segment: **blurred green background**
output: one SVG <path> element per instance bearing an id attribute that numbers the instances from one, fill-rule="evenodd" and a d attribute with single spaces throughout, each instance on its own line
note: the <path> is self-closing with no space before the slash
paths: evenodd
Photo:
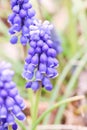
<path id="1" fill-rule="evenodd" d="M 69 104 L 66 108 L 66 105 L 61 106 L 60 108 L 53 113 L 50 113 L 54 120 L 49 120 L 50 116 L 49 114 L 43 121 L 44 124 L 51 123 L 61 123 L 81 125 L 87 125 L 87 120 L 85 120 L 85 118 L 87 119 L 87 0 L 34 0 L 30 0 L 33 4 L 33 8 L 36 10 L 38 18 L 43 20 L 45 19 L 51 21 L 54 25 L 59 36 L 60 36 L 62 44 L 61 45 L 63 49 L 62 53 L 57 57 L 59 61 L 59 68 L 58 66 L 59 75 L 56 79 L 51 81 L 53 82 L 54 88 L 52 92 L 47 92 L 43 90 L 42 95 L 41 101 L 46 102 L 50 105 L 55 102 L 68 97 L 70 96 L 79 95 L 84 95 L 85 97 L 84 101 L 73 103 L 75 104 Z M 28 94 L 28 93 L 24 86 L 26 81 L 22 78 L 21 74 L 23 70 L 24 58 L 23 48 L 22 48 L 21 44 L 14 45 L 14 46 L 9 43 L 10 37 L 8 30 L 10 26 L 7 21 L 7 16 L 11 13 L 10 4 L 9 0 L 0 0 L 0 60 L 5 60 L 12 63 L 13 68 L 15 72 L 14 80 L 16 83 L 21 95 L 27 100 Z M 57 116 L 52 116 L 55 115 Z"/>

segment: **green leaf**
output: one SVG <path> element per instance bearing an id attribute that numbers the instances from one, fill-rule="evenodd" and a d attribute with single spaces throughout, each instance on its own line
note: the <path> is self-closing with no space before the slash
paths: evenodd
<path id="1" fill-rule="evenodd" d="M 75 71 L 72 76 L 67 86 L 66 85 L 66 90 L 64 96 L 61 98 L 64 99 L 70 96 L 70 95 L 74 88 L 74 86 L 77 80 L 80 73 L 84 67 L 87 62 L 87 54 L 85 54 L 82 58 L 79 64 L 80 64 Z M 63 113 L 65 109 L 66 105 L 62 105 L 59 109 L 55 120 L 55 123 L 60 123 Z"/>
<path id="2" fill-rule="evenodd" d="M 52 96 L 50 98 L 50 107 L 54 101 L 55 103 L 56 98 L 57 99 L 59 91 L 63 82 L 71 68 L 72 68 L 72 66 L 76 60 L 80 58 L 83 53 L 87 50 L 87 47 L 85 47 L 80 50 L 79 51 L 67 64 L 64 69 L 59 76 L 54 88 L 54 90 L 52 92 Z M 47 124 L 48 121 L 50 117 L 50 115 L 48 115 L 44 120 L 44 122 L 42 123 Z"/>

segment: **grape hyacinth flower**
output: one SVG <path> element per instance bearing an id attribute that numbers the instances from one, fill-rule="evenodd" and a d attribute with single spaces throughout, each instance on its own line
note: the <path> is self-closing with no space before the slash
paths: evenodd
<path id="1" fill-rule="evenodd" d="M 0 130 L 8 130 L 8 127 L 9 125 L 13 127 L 12 128 L 13 130 L 17 130 L 17 125 L 15 121 L 15 117 L 19 120 L 25 120 L 25 116 L 23 112 L 22 111 L 25 107 L 23 100 L 20 96 L 16 87 L 16 85 L 12 80 L 14 73 L 11 69 L 10 71 L 11 65 L 11 64 L 5 62 L 1 62 L 0 65 Z"/>
<path id="2" fill-rule="evenodd" d="M 26 45 L 28 41 L 29 31 L 29 27 L 32 23 L 35 18 L 35 12 L 33 8 L 32 7 L 32 3 L 31 5 L 30 0 L 10 0 L 11 6 L 11 8 L 13 12 L 10 16 L 9 14 L 8 21 L 11 25 L 11 29 L 10 27 L 9 32 L 12 36 L 10 41 L 12 44 L 16 44 L 18 41 L 18 36 L 21 32 L 20 41 L 22 45 Z"/>
<path id="3" fill-rule="evenodd" d="M 52 28 L 53 30 L 53 26 L 47 21 L 46 20 L 43 24 L 41 21 L 34 21 L 34 24 L 30 26 L 30 34 L 29 39 L 30 47 L 29 49 L 27 58 L 25 60 L 25 64 L 24 68 L 23 77 L 28 80 L 29 80 L 27 84 L 26 83 L 26 88 L 31 88 L 35 91 L 40 88 L 40 84 L 42 84 L 42 85 L 46 90 L 51 91 L 53 87 L 50 81 L 50 79 L 55 78 L 58 74 L 56 67 L 58 66 L 58 62 L 56 58 L 57 53 L 55 49 L 54 48 L 54 42 L 52 41 L 51 32 Z"/>

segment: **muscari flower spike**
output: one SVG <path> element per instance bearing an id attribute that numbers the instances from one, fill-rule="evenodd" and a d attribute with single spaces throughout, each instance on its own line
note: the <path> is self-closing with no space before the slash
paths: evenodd
<path id="1" fill-rule="evenodd" d="M 28 56 L 25 61 L 25 65 L 24 70 L 23 77 L 29 80 L 31 80 L 27 83 L 26 87 L 29 88 L 30 86 L 33 90 L 37 90 L 40 87 L 39 82 L 41 82 L 44 87 L 48 90 L 50 90 L 52 89 L 52 85 L 50 81 L 50 78 L 53 78 L 57 76 L 57 70 L 55 69 L 58 65 L 58 62 L 56 58 L 55 58 L 57 54 L 59 54 L 61 51 L 60 41 L 58 40 L 55 40 L 54 35 L 54 28 L 50 25 L 48 21 L 46 21 L 43 23 L 40 22 L 42 21 L 38 21 L 35 16 L 35 11 L 34 11 L 30 2 L 30 0 L 11 0 L 11 6 L 13 13 L 9 16 L 8 21 L 10 22 L 11 26 L 10 30 L 9 31 L 11 35 L 12 33 L 12 37 L 10 41 L 13 44 L 17 43 L 18 39 L 18 38 L 17 34 L 21 33 L 20 41 L 22 45 L 26 45 L 28 43 L 30 44 L 30 48 L 29 51 Z M 56 39 L 58 39 L 56 35 Z"/>
<path id="2" fill-rule="evenodd" d="M 51 36 L 51 31 L 53 28 L 53 26 L 47 21 L 46 21 L 43 23 L 40 21 L 35 20 L 33 24 L 33 25 L 30 26 L 30 32 L 29 39 L 30 47 L 29 49 L 27 58 L 25 60 L 25 64 L 24 68 L 23 77 L 28 80 L 29 80 L 27 84 L 26 83 L 26 88 L 31 88 L 35 91 L 39 89 L 40 88 L 40 84 L 42 84 L 42 85 L 46 90 L 51 91 L 53 87 L 50 81 L 50 79 L 55 78 L 58 74 L 56 67 L 58 66 L 58 62 L 56 58 L 57 53 L 54 47 L 54 43 Z"/>
<path id="3" fill-rule="evenodd" d="M 15 117 L 19 120 L 21 120 L 19 121 L 25 120 L 25 116 L 23 112 L 22 111 L 25 107 L 23 100 L 19 94 L 17 89 L 16 86 L 16 85 L 12 80 L 14 73 L 10 68 L 11 68 L 11 64 L 4 62 L 0 62 L 0 130 L 8 130 L 8 126 L 11 125 L 13 130 L 17 130 L 17 125 L 15 121 Z"/>
<path id="4" fill-rule="evenodd" d="M 36 19 L 35 14 L 36 14 L 34 8 L 33 10 L 32 5 L 30 1 L 31 0 L 10 0 L 11 6 L 11 10 L 12 8 L 13 13 L 9 15 L 8 20 L 8 21 L 11 25 L 11 29 L 10 27 L 9 32 L 12 36 L 10 40 L 10 41 L 12 44 L 16 44 L 18 41 L 18 37 L 20 34 L 20 41 L 22 45 L 27 45 L 25 44 L 29 43 L 29 42 L 30 26 L 33 25 L 33 24 Z M 54 42 L 54 49 L 56 49 L 58 55 L 62 50 L 61 45 L 60 43 L 61 43 L 58 36 L 57 35 L 56 31 L 53 29 L 52 28 L 51 35 L 52 39 Z"/>
<path id="5" fill-rule="evenodd" d="M 26 45 L 28 41 L 29 31 L 29 27 L 32 23 L 32 22 L 35 18 L 35 12 L 33 8 L 32 9 L 32 5 L 30 1 L 31 0 L 10 0 L 11 6 L 11 8 L 13 12 L 10 16 L 9 14 L 8 21 L 11 25 L 11 29 L 10 27 L 9 32 L 12 36 L 10 40 L 10 41 L 12 44 L 16 44 L 18 41 L 18 35 L 21 34 L 20 39 L 20 41 L 22 45 Z"/>

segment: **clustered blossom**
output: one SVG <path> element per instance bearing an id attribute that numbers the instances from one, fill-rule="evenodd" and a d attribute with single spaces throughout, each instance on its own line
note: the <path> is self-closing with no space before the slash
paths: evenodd
<path id="1" fill-rule="evenodd" d="M 12 80 L 12 76 L 13 78 L 14 73 L 11 69 L 10 71 L 11 65 L 11 64 L 5 62 L 1 62 L 0 65 L 0 130 L 8 130 L 8 126 L 11 125 L 13 130 L 16 130 L 17 128 L 17 124 L 15 122 L 15 117 L 19 120 L 24 120 L 25 118 L 25 116 L 23 112 L 22 111 L 25 107 L 23 100 L 20 96 L 16 87 L 16 85 Z"/>
<path id="2" fill-rule="evenodd" d="M 33 9 L 31 4 L 29 0 L 11 0 L 11 8 L 13 12 L 10 16 L 9 14 L 8 21 L 9 21 L 11 25 L 11 29 L 10 27 L 9 32 L 12 36 L 10 41 L 12 44 L 16 44 L 18 41 L 18 35 L 21 34 L 20 39 L 20 43 L 21 41 L 22 45 L 26 45 L 27 41 L 28 43 L 29 36 L 28 38 L 29 34 L 29 27 L 32 23 L 32 22 L 35 18 L 35 13 L 34 9 Z"/>
<path id="3" fill-rule="evenodd" d="M 30 0 L 10 0 L 11 6 L 11 8 L 13 12 L 10 16 L 9 14 L 8 20 L 11 25 L 11 29 L 10 27 L 9 32 L 12 36 L 10 41 L 12 44 L 16 44 L 18 41 L 18 37 L 20 34 L 20 41 L 22 45 L 27 45 L 25 44 L 29 43 L 30 26 L 31 25 L 33 24 L 34 20 L 36 20 L 35 14 L 35 10 L 32 8 L 32 4 L 31 4 Z M 51 34 L 52 39 L 54 42 L 54 49 L 56 49 L 58 55 L 60 53 L 62 49 L 61 46 L 59 38 L 56 33 L 54 29 L 52 29 Z"/>
<path id="4" fill-rule="evenodd" d="M 13 44 L 17 43 L 18 39 L 18 35 L 21 33 L 20 41 L 22 45 L 26 45 L 28 42 L 30 46 L 27 57 L 25 60 L 25 64 L 24 68 L 23 77 L 28 80 L 28 83 L 26 84 L 26 88 L 31 88 L 35 91 L 39 89 L 41 84 L 46 90 L 51 91 L 53 87 L 51 83 L 50 79 L 55 78 L 58 74 L 56 67 L 58 66 L 58 62 L 56 58 L 57 54 L 59 54 L 60 53 L 62 49 L 61 50 L 60 40 L 58 39 L 54 29 L 52 25 L 47 21 L 43 22 L 43 23 L 36 18 L 35 15 L 35 11 L 34 11 L 30 2 L 30 0 L 11 0 L 11 6 L 13 13 L 9 16 L 8 20 L 11 24 L 12 25 L 9 31 L 12 36 L 11 40 L 9 41 Z"/>
<path id="5" fill-rule="evenodd" d="M 43 23 L 42 23 L 39 21 L 34 21 L 34 24 L 30 26 L 30 40 L 29 38 L 30 47 L 28 52 L 28 56 L 25 60 L 25 65 L 23 75 L 23 77 L 30 81 L 26 84 L 27 89 L 28 88 L 32 88 L 35 92 L 38 88 L 39 89 L 41 83 L 45 89 L 49 91 L 52 90 L 52 85 L 50 81 L 51 78 L 55 78 L 58 74 L 56 67 L 58 66 L 58 62 L 56 58 L 55 58 L 57 53 L 55 49 L 54 48 L 54 42 L 52 40 L 51 35 L 51 31 L 53 28 L 53 26 L 48 23 L 50 22 L 46 21 Z"/>

